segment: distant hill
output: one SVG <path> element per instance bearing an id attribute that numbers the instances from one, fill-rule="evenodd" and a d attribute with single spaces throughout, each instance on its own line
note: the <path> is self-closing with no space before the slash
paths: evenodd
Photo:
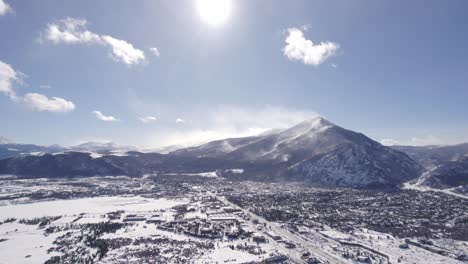
<path id="1" fill-rule="evenodd" d="M 444 146 L 391 146 L 395 149 L 406 153 L 413 159 L 428 169 L 431 169 L 435 167 L 443 164 L 447 162 L 456 161 L 464 156 L 468 155 L 468 143 L 463 143 L 463 144 Z"/>

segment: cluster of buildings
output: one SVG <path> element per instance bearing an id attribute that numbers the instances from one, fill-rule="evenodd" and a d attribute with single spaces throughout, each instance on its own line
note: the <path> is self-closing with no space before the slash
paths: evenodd
<path id="1" fill-rule="evenodd" d="M 264 243 L 269 240 L 265 237 L 257 232 L 264 227 L 260 225 L 256 225 L 249 221 L 248 216 L 243 213 L 242 210 L 225 205 L 214 197 L 207 195 L 198 196 L 193 196 L 189 204 L 177 207 L 173 212 L 160 211 L 148 215 L 140 214 L 127 214 L 122 216 L 122 221 L 127 223 L 138 222 L 144 222 L 148 224 L 155 224 L 161 230 L 178 233 L 193 237 L 212 239 L 239 239 L 252 238 L 253 242 Z"/>
<path id="2" fill-rule="evenodd" d="M 236 194 L 231 193 L 228 197 L 230 201 L 255 213 L 271 221 L 290 223 L 294 229 L 304 225 L 314 227 L 323 224 L 344 232 L 350 232 L 355 229 L 363 227 L 384 233 L 389 233 L 398 237 L 417 237 L 438 238 L 443 234 L 447 238 L 468 241 L 468 216 L 466 212 L 468 201 L 451 195 L 427 193 L 415 191 L 379 192 L 342 189 L 338 190 L 316 190 L 308 192 L 283 192 Z"/>

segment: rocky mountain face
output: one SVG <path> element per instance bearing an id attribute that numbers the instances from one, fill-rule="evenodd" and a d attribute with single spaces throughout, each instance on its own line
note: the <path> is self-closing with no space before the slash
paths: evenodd
<path id="1" fill-rule="evenodd" d="M 187 173 L 217 171 L 220 176 L 242 180 L 302 182 L 321 186 L 366 188 L 395 187 L 404 182 L 418 177 L 422 171 L 422 167 L 404 153 L 381 145 L 362 134 L 342 128 L 320 117 L 305 121 L 288 129 L 255 137 L 225 139 L 211 142 L 200 146 L 173 151 L 168 154 L 128 152 L 124 155 L 102 154 L 72 152 L 48 154 L 38 156 L 16 157 L 0 161 L 0 173 L 30 176 L 55 176 L 125 175 L 136 176 L 151 173 Z"/>

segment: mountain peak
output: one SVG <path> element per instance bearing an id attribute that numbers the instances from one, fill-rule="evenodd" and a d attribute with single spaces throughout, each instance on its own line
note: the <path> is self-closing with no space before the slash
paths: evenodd
<path id="1" fill-rule="evenodd" d="M 305 120 L 298 125 L 302 125 L 301 124 L 310 126 L 311 128 L 326 127 L 331 127 L 336 126 L 336 125 L 328 120 L 321 116 L 318 116 L 313 118 Z"/>
<path id="2" fill-rule="evenodd" d="M 296 137 L 302 134 L 315 133 L 313 134 L 327 130 L 329 128 L 336 126 L 336 125 L 322 117 L 323 116 L 318 116 L 313 118 L 305 120 L 298 124 L 288 129 L 284 130 L 281 134 L 285 137 Z"/>

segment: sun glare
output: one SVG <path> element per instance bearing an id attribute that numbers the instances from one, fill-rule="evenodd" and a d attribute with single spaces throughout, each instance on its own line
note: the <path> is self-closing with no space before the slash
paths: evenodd
<path id="1" fill-rule="evenodd" d="M 197 6 L 199 14 L 202 20 L 206 23 L 213 26 L 217 26 L 222 24 L 226 22 L 230 16 L 231 12 L 231 0 L 197 0 Z"/>

